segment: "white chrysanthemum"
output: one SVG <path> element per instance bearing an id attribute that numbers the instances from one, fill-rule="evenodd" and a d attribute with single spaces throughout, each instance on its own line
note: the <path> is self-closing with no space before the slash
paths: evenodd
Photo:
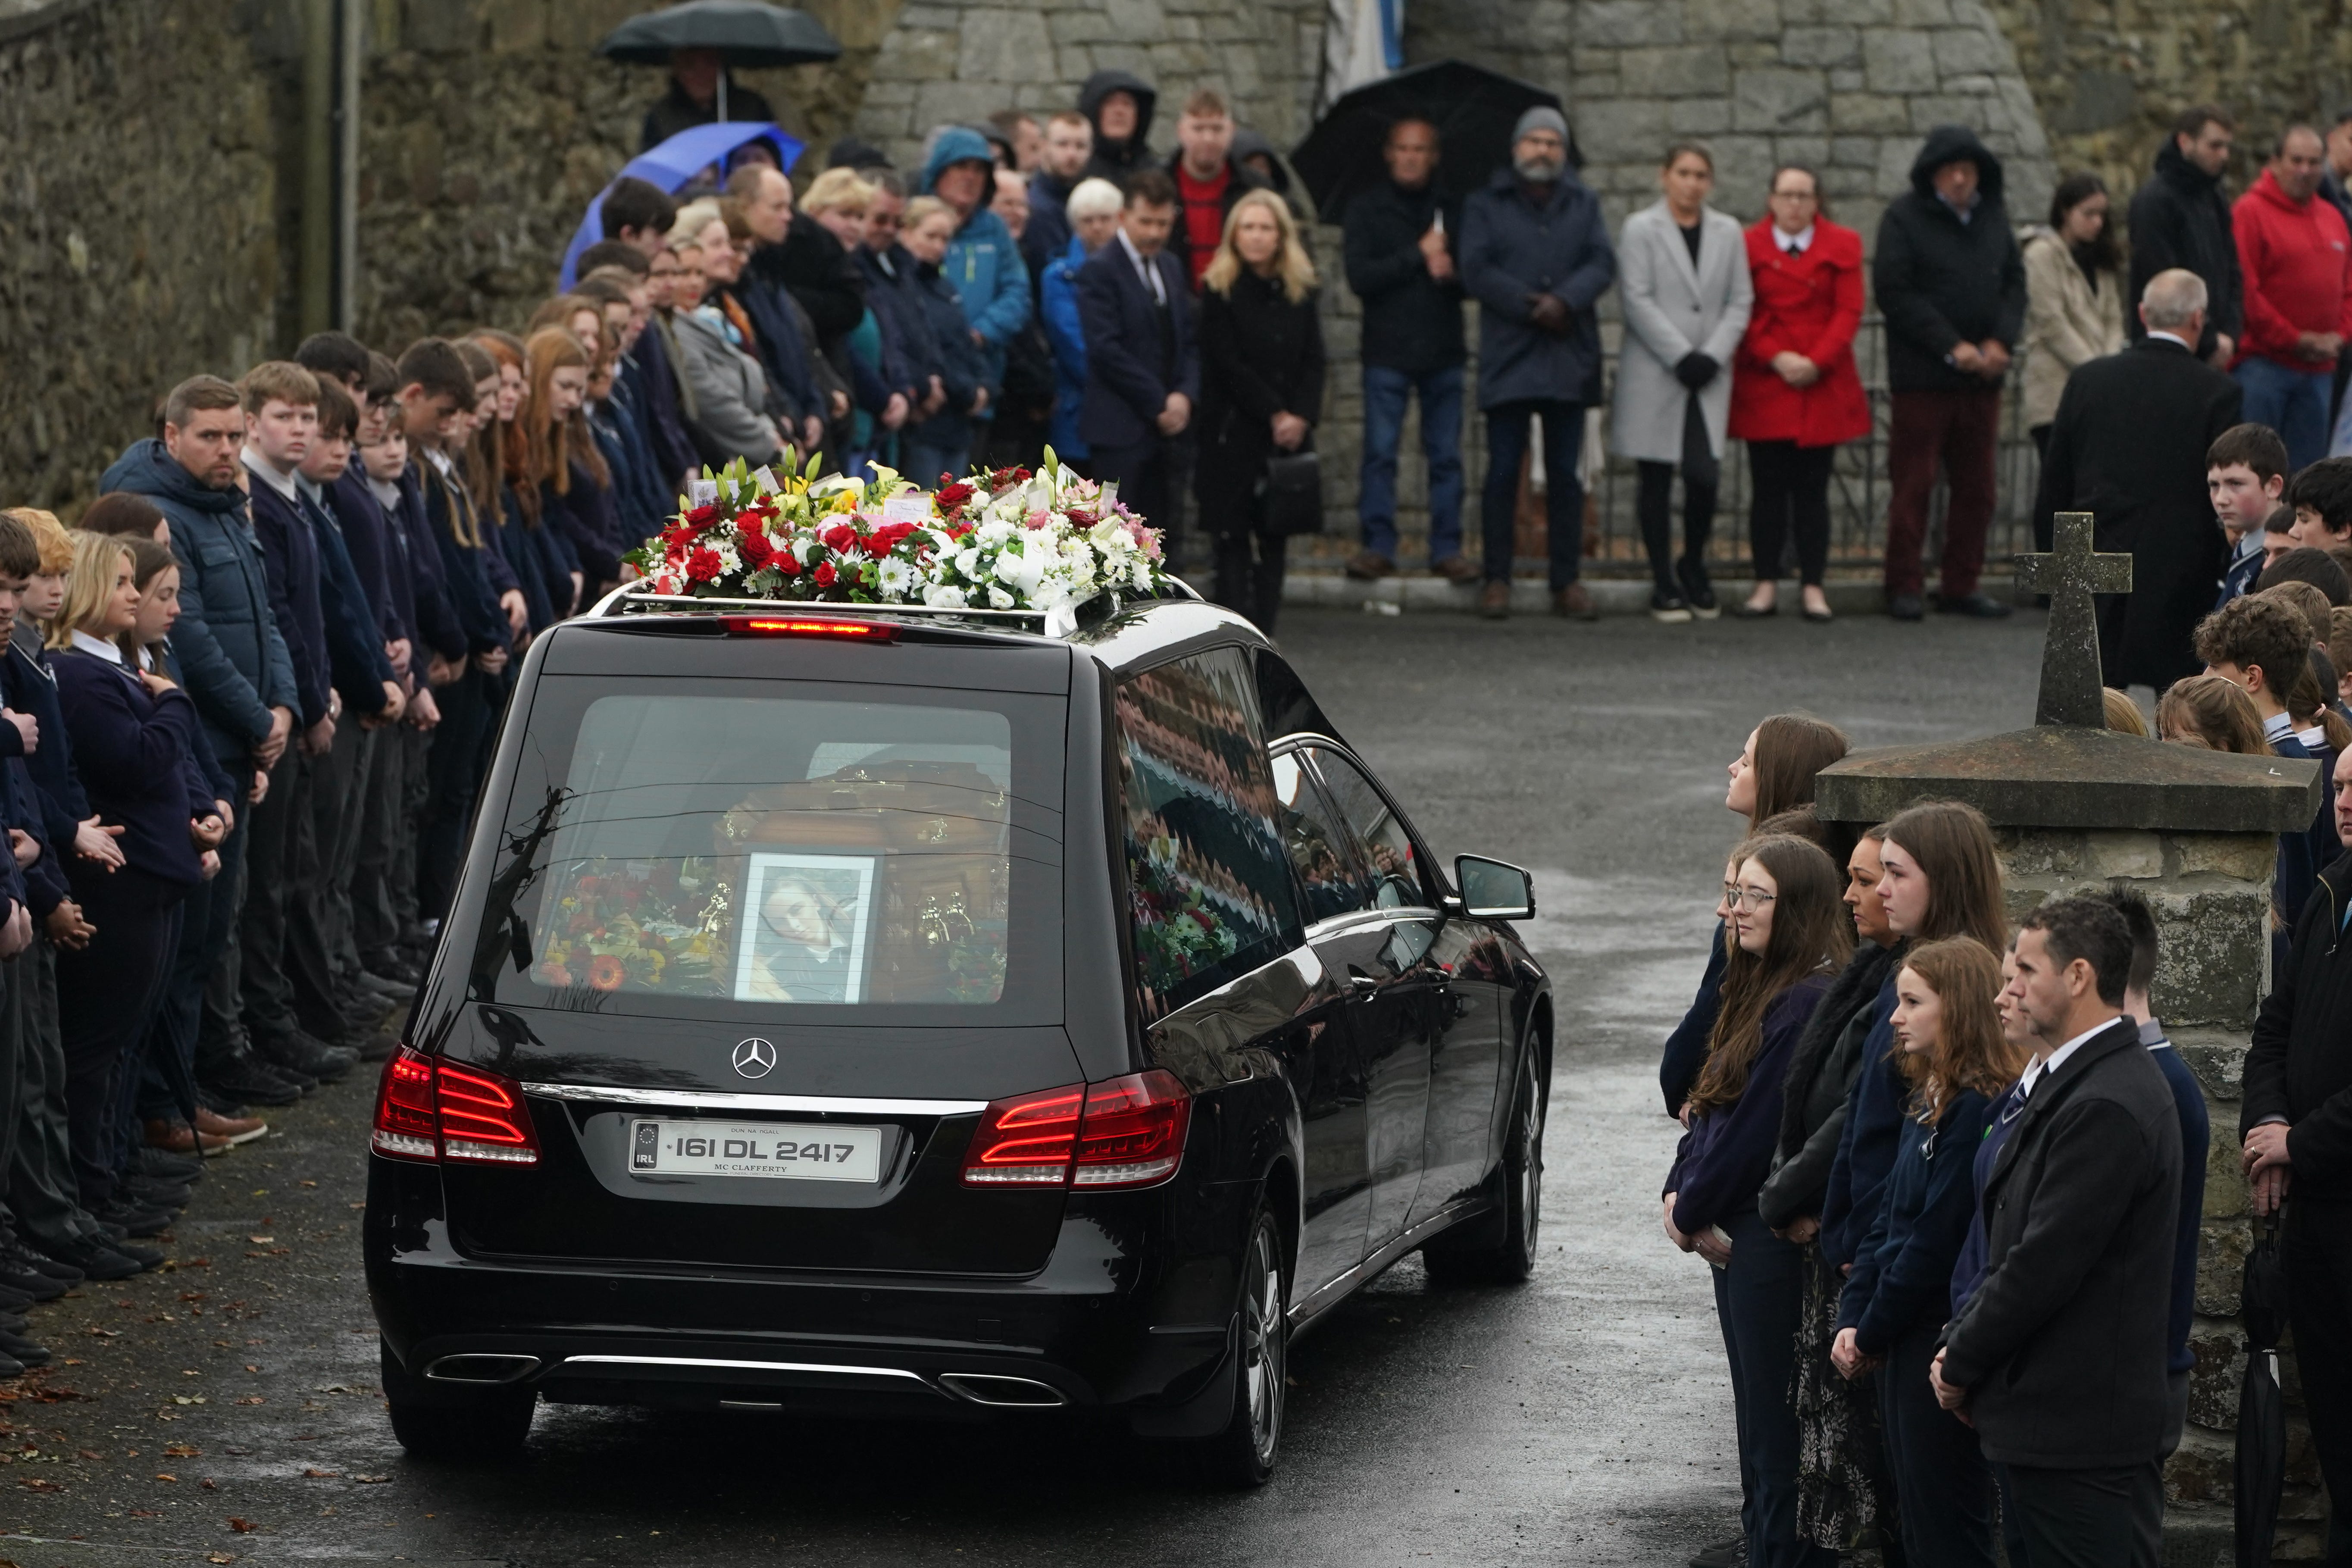
<path id="1" fill-rule="evenodd" d="M 1108 553 L 1116 555 L 1133 549 L 1133 542 L 1127 534 L 1118 519 L 1114 515 L 1100 520 L 1084 536 L 1095 547 Z"/>
<path id="2" fill-rule="evenodd" d="M 878 585 L 883 592 L 894 597 L 902 597 L 916 581 L 916 573 L 913 567 L 904 561 L 894 556 L 883 559 L 878 564 Z"/>
<path id="3" fill-rule="evenodd" d="M 973 535 L 974 542 L 982 546 L 1001 546 L 1010 540 L 1020 531 L 1018 523 L 1001 517 L 991 516 L 980 525 Z"/>
<path id="4" fill-rule="evenodd" d="M 1151 563 L 1148 558 L 1140 554 L 1136 554 L 1129 564 L 1129 578 L 1137 592 L 1149 592 L 1152 585 L 1152 574 Z"/>
<path id="5" fill-rule="evenodd" d="M 992 584 L 987 591 L 987 596 L 991 606 L 999 610 L 1014 608 L 1016 602 L 1014 595 L 1002 586 Z"/>
<path id="6" fill-rule="evenodd" d="M 925 602 L 931 606 L 950 609 L 966 607 L 969 602 L 965 589 L 955 585 L 944 584 L 932 584 L 925 590 Z"/>

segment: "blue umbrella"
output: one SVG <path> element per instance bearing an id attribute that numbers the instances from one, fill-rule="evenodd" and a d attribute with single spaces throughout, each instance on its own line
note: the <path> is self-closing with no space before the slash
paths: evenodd
<path id="1" fill-rule="evenodd" d="M 783 167 L 792 167 L 804 145 L 769 121 L 726 121 L 688 128 L 629 162 L 615 178 L 639 178 L 674 194 L 704 169 L 720 162 L 749 141 L 766 139 L 780 148 Z M 575 282 L 579 256 L 603 237 L 599 209 L 613 187 L 609 183 L 590 205 L 565 253 L 559 278 L 559 289 L 569 290 Z"/>

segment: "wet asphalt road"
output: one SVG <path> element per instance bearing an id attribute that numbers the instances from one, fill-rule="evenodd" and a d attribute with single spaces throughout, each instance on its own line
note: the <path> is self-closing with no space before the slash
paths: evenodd
<path id="1" fill-rule="evenodd" d="M 405 1460 L 385 1424 L 356 1246 L 371 1083 L 351 1080 L 278 1117 L 275 1135 L 215 1163 L 172 1238 L 173 1268 L 37 1309 L 34 1325 L 64 1363 L 0 1392 L 0 1562 L 41 1568 L 191 1562 L 626 1563 L 993 1563 L 1584 1564 L 1674 1565 L 1732 1531 L 1738 1496 L 1729 1402 L 1706 1268 L 1657 1237 L 1654 1197 L 1674 1141 L 1654 1089 L 1655 1048 L 1696 981 L 1720 858 L 1737 824 L 1720 807 L 1724 767 L 1759 716 L 1801 707 L 1840 722 L 1863 746 L 1981 734 L 2030 722 L 2042 618 L 1900 628 L 1874 616 L 1817 629 L 1790 618 L 1670 629 L 1631 619 L 1584 626 L 1527 617 L 1496 627 L 1454 616 L 1294 615 L 1282 640 L 1335 721 L 1397 790 L 1441 856 L 1476 849 L 1536 868 L 1540 908 L 1531 941 L 1554 974 L 1563 1029 L 1549 1117 L 1542 1272 L 1524 1288 L 1433 1290 L 1413 1258 L 1341 1308 L 1297 1347 L 1281 1473 L 1252 1496 L 1202 1493 L 1137 1448 L 1042 1429 L 877 1426 L 542 1407 L 523 1462 L 509 1470 L 453 1471 Z"/>

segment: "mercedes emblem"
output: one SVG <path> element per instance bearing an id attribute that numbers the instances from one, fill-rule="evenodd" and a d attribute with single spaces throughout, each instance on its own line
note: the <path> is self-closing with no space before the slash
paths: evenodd
<path id="1" fill-rule="evenodd" d="M 766 1076 L 776 1064 L 776 1052 L 772 1043 L 765 1038 L 752 1037 L 740 1041 L 732 1053 L 731 1060 L 736 1072 L 749 1079 Z"/>

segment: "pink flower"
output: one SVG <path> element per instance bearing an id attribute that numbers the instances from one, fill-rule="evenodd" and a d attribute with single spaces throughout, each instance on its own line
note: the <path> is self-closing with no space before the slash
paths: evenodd
<path id="1" fill-rule="evenodd" d="M 1039 531 L 1046 527 L 1051 520 L 1050 514 L 1046 510 L 1040 509 L 1028 514 L 1025 520 L 1025 527 L 1032 531 Z"/>

